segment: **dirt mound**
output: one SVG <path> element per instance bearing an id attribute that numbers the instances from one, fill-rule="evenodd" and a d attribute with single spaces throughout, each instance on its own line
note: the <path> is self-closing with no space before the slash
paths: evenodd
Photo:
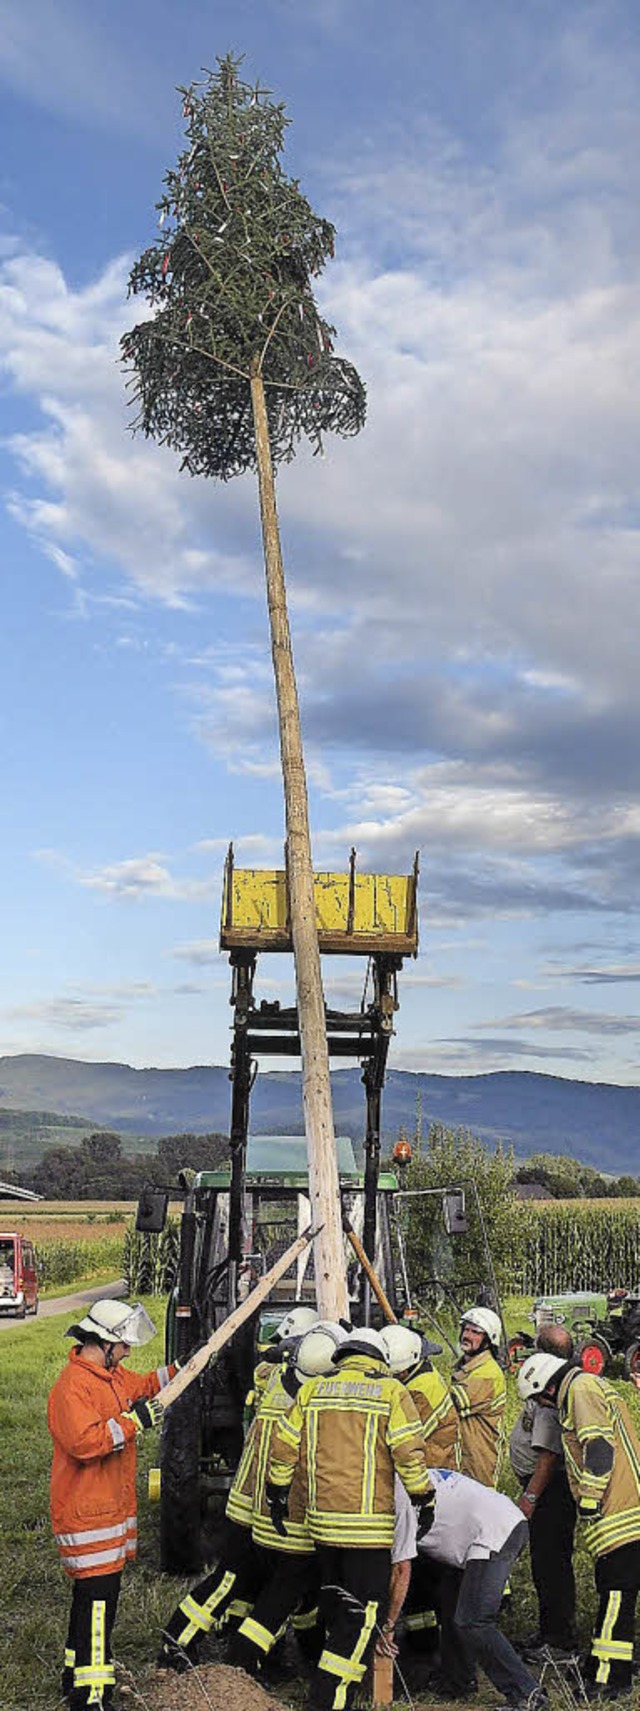
<path id="1" fill-rule="evenodd" d="M 243 1671 L 224 1664 L 204 1664 L 179 1676 L 171 1671 L 156 1671 L 145 1681 L 135 1705 L 143 1702 L 148 1711 L 289 1711 L 286 1707 Z"/>

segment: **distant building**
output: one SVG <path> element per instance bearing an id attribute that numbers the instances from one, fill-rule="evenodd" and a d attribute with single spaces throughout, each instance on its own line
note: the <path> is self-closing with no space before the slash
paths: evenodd
<path id="1" fill-rule="evenodd" d="M 43 1198 L 42 1196 L 12 1183 L 8 1183 L 0 1180 L 0 1198 L 5 1199 L 15 1199 L 30 1202 L 35 1202 Z"/>
<path id="2" fill-rule="evenodd" d="M 538 1182 L 524 1183 L 514 1181 L 512 1185 L 516 1195 L 521 1200 L 547 1200 L 555 1198 L 546 1186 Z"/>

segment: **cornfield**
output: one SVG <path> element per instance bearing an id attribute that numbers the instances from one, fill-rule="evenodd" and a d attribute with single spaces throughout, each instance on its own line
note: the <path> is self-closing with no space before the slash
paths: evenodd
<path id="1" fill-rule="evenodd" d="M 122 1241 L 118 1234 L 106 1238 L 102 1232 L 99 1238 L 89 1241 L 58 1238 L 54 1239 L 36 1239 L 35 1248 L 36 1260 L 40 1281 L 49 1286 L 64 1285 L 93 1274 L 97 1271 L 112 1269 L 114 1277 L 120 1273 Z"/>
<path id="2" fill-rule="evenodd" d="M 640 1282 L 640 1200 L 545 1202 L 528 1206 L 526 1219 L 521 1224 L 523 1247 L 522 1264 L 515 1253 L 512 1257 L 522 1278 L 522 1293 L 537 1296 L 571 1290 L 590 1290 L 604 1292 L 618 1286 L 632 1287 Z"/>
<path id="3" fill-rule="evenodd" d="M 132 1228 L 128 1229 L 124 1237 L 122 1265 L 128 1296 L 167 1294 L 173 1287 L 176 1275 L 179 1252 L 179 1219 L 169 1217 L 162 1232 L 158 1234 L 141 1233 Z"/>

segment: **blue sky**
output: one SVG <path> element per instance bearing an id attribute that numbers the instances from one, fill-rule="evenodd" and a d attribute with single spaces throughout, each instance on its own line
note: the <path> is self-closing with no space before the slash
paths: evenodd
<path id="1" fill-rule="evenodd" d="M 135 314 L 125 297 L 130 261 L 157 233 L 154 205 L 181 142 L 181 104 L 175 91 L 231 47 L 289 108 L 288 161 L 316 207 L 338 225 L 337 258 L 319 286 L 323 306 L 368 385 L 368 423 L 357 441 L 328 443 L 324 462 L 303 454 L 279 477 L 279 501 L 305 732 L 316 866 L 343 867 L 355 843 L 362 868 L 404 872 L 421 849 L 421 956 L 404 970 L 394 1066 L 461 1074 L 512 1067 L 628 1084 L 639 1081 L 637 897 L 640 829 L 638 583 L 640 24 L 635 0 L 482 0 L 325 0 L 171 4 L 169 0 L 0 2 L 0 524 L 5 619 L 0 636 L 0 729 L 3 753 L 1 1053 L 28 1051 L 165 1066 L 227 1061 L 229 972 L 217 949 L 222 857 L 231 837 L 247 865 L 280 865 L 283 820 L 255 487 L 251 477 L 221 487 L 180 477 L 174 456 L 131 438 L 116 345 Z M 352 963 L 326 963 L 327 996 L 358 1003 L 364 971 Z M 288 993 L 289 970 L 277 958 L 264 965 L 263 993 Z"/>

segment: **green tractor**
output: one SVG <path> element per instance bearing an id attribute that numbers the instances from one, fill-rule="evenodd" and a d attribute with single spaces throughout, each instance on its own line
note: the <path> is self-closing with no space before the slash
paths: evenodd
<path id="1" fill-rule="evenodd" d="M 166 1314 L 166 1360 L 184 1357 L 222 1323 L 310 1221 L 305 1141 L 300 1137 L 249 1136 L 242 1186 L 241 1248 L 238 1262 L 230 1262 L 233 1167 L 199 1172 L 188 1184 L 182 1218 L 177 1276 Z M 297 1303 L 315 1304 L 313 1253 L 310 1247 L 275 1288 L 266 1307 L 249 1319 L 219 1356 L 167 1411 L 161 1439 L 160 1516 L 161 1566 L 170 1573 L 189 1574 L 199 1567 L 208 1543 L 208 1529 L 215 1526 L 242 1451 L 245 1401 L 257 1359 L 286 1313 Z M 393 1202 L 399 1185 L 394 1173 L 380 1172 L 377 1181 L 375 1271 L 395 1314 L 402 1315 L 404 1304 Z M 345 1222 L 362 1238 L 364 1223 L 364 1171 L 358 1169 L 351 1141 L 346 1136 L 337 1138 L 340 1191 Z M 345 1235 L 350 1311 L 354 1322 L 379 1320 L 379 1309 L 370 1301 L 369 1286 Z M 166 1193 L 147 1189 L 140 1200 L 137 1228 L 158 1228 L 166 1207 Z"/>
<path id="2" fill-rule="evenodd" d="M 543 1326 L 554 1323 L 565 1326 L 571 1334 L 583 1368 L 596 1376 L 603 1376 L 615 1359 L 622 1358 L 625 1378 L 631 1379 L 640 1374 L 640 1289 L 615 1288 L 606 1293 L 579 1291 L 541 1297 L 534 1301 L 530 1317 L 534 1324 L 536 1334 Z M 510 1339 L 508 1347 L 510 1369 L 515 1371 L 534 1345 L 535 1337 L 528 1332 L 520 1332 Z"/>

